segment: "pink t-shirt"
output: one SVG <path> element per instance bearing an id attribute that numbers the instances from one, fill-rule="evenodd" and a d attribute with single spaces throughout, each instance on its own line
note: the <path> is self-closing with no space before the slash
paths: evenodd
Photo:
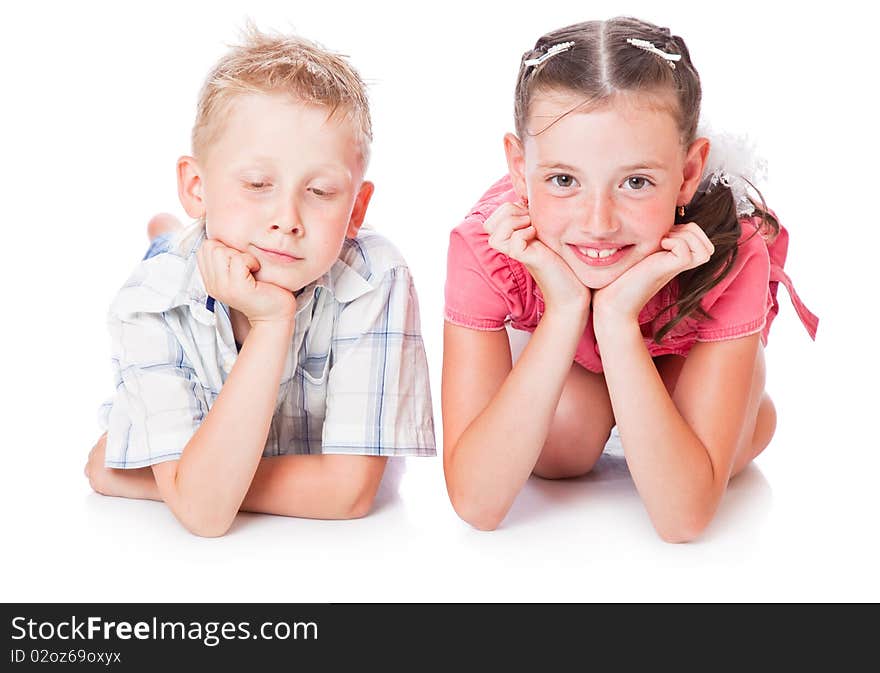
<path id="1" fill-rule="evenodd" d="M 724 279 L 703 297 L 701 305 L 711 317 L 703 320 L 692 314 L 677 324 L 658 344 L 654 340 L 655 333 L 673 316 L 668 311 L 655 323 L 654 318 L 675 299 L 676 282 L 672 281 L 647 302 L 638 317 L 646 346 L 651 356 L 670 354 L 686 355 L 695 342 L 726 340 L 760 332 L 765 345 L 770 326 L 779 309 L 776 293 L 780 281 L 785 285 L 800 318 L 813 339 L 819 321 L 800 301 L 783 269 L 788 243 L 788 234 L 784 227 L 772 242 L 767 243 L 757 230 L 760 221 L 743 219 L 738 255 L 734 266 Z M 445 292 L 445 319 L 451 323 L 479 330 L 501 330 L 507 322 L 519 330 L 534 331 L 544 311 L 544 302 L 539 287 L 524 265 L 489 246 L 483 223 L 501 204 L 518 200 L 506 175 L 486 192 L 462 223 L 451 231 Z M 574 360 L 590 371 L 600 373 L 603 369 L 593 330 L 592 320 L 588 320 Z"/>

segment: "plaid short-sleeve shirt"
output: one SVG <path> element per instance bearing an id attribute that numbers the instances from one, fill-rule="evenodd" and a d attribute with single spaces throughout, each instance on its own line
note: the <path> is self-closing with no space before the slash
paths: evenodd
<path id="1" fill-rule="evenodd" d="M 341 254 L 329 271 L 298 293 L 295 327 L 263 456 L 321 453 L 388 456 L 435 456 L 435 439 L 427 363 L 420 328 L 418 304 L 412 278 L 402 256 L 382 235 L 363 229 L 356 239 L 346 239 Z M 194 256 L 205 235 L 203 226 L 196 224 L 172 239 L 166 251 L 144 260 L 117 295 L 108 314 L 116 392 L 101 408 L 101 422 L 107 431 L 106 466 L 116 468 L 136 468 L 179 458 L 184 447 L 208 414 L 238 356 L 227 306 L 208 296 Z"/>

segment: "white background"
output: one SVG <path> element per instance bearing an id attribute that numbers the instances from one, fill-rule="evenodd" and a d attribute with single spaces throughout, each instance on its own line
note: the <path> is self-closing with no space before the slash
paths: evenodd
<path id="1" fill-rule="evenodd" d="M 4 238 L 2 347 L 4 375 L 0 600 L 154 601 L 879 600 L 877 350 L 878 142 L 875 89 L 877 10 L 843 2 L 795 11 L 772 3 L 542 2 L 249 2 L 19 3 L 3 13 L 0 189 Z M 531 480 L 499 531 L 479 534 L 458 519 L 446 499 L 440 458 L 397 462 L 388 472 L 374 514 L 360 521 L 326 522 L 242 514 L 227 537 L 208 541 L 187 534 L 162 504 L 107 498 L 91 493 L 81 470 L 98 433 L 95 410 L 112 389 L 105 308 L 146 248 L 145 223 L 158 210 L 184 216 L 176 198 L 174 162 L 187 151 L 196 95 L 204 75 L 249 15 L 264 29 L 294 30 L 350 57 L 369 84 L 376 134 L 369 177 L 378 185 L 368 221 L 400 246 L 415 274 L 433 383 L 438 442 L 443 283 L 448 232 L 504 167 L 501 136 L 512 127 L 512 95 L 519 58 L 543 32 L 571 23 L 628 13 L 666 25 L 686 39 L 704 83 L 704 115 L 717 128 L 750 134 L 770 163 L 765 195 L 792 234 L 787 269 L 808 306 L 822 318 L 818 342 L 809 341 L 781 287 L 781 309 L 768 347 L 769 383 L 781 417 L 772 446 L 732 484 L 715 521 L 698 542 L 666 545 L 654 534 L 620 456 L 605 456 L 593 475 L 565 483 Z"/>

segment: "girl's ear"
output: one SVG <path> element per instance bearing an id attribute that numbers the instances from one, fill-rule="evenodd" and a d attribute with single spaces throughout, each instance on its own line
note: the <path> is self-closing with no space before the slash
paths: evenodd
<path id="1" fill-rule="evenodd" d="M 368 181 L 364 181 L 361 186 L 355 200 L 346 233 L 346 238 L 355 238 L 363 224 L 368 205 L 374 192 L 374 183 Z"/>
<path id="2" fill-rule="evenodd" d="M 709 153 L 710 147 L 710 141 L 706 138 L 702 137 L 696 139 L 689 147 L 686 155 L 683 170 L 683 180 L 677 200 L 677 205 L 687 205 L 693 197 L 700 183 Z"/>
<path id="3" fill-rule="evenodd" d="M 515 191 L 522 201 L 527 202 L 528 196 L 527 184 L 525 176 L 525 161 L 523 144 L 517 136 L 511 133 L 507 133 L 504 137 L 504 147 L 510 176 L 512 180 L 512 184 Z"/>
<path id="4" fill-rule="evenodd" d="M 177 178 L 179 199 L 187 214 L 194 219 L 204 217 L 206 210 L 205 201 L 203 191 L 203 182 L 200 174 L 201 170 L 195 158 L 188 156 L 181 156 L 177 162 Z"/>

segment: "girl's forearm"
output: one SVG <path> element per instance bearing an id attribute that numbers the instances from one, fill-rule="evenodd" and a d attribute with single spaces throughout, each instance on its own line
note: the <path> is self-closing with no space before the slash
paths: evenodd
<path id="1" fill-rule="evenodd" d="M 446 469 L 450 497 L 460 514 L 474 526 L 493 529 L 501 521 L 531 473 L 539 457 L 550 428 L 579 341 L 585 326 L 585 312 L 569 314 L 548 312 L 542 318 L 516 364 L 486 408 L 477 416 L 459 438 Z"/>
<path id="2" fill-rule="evenodd" d="M 182 521 L 193 520 L 211 529 L 230 523 L 238 511 L 251 483 L 262 455 L 276 403 L 280 382 L 290 345 L 294 325 L 292 320 L 284 323 L 257 323 L 252 326 L 229 376 L 208 415 L 186 446 L 177 466 L 173 486 L 170 492 L 160 486 L 163 498 Z"/>
<path id="3" fill-rule="evenodd" d="M 690 531 L 701 530 L 714 513 L 720 498 L 709 453 L 675 406 L 645 345 L 638 323 L 630 322 L 602 326 L 595 324 L 607 386 L 627 463 L 639 493 L 657 530 L 664 539 L 682 539 L 692 537 Z"/>

